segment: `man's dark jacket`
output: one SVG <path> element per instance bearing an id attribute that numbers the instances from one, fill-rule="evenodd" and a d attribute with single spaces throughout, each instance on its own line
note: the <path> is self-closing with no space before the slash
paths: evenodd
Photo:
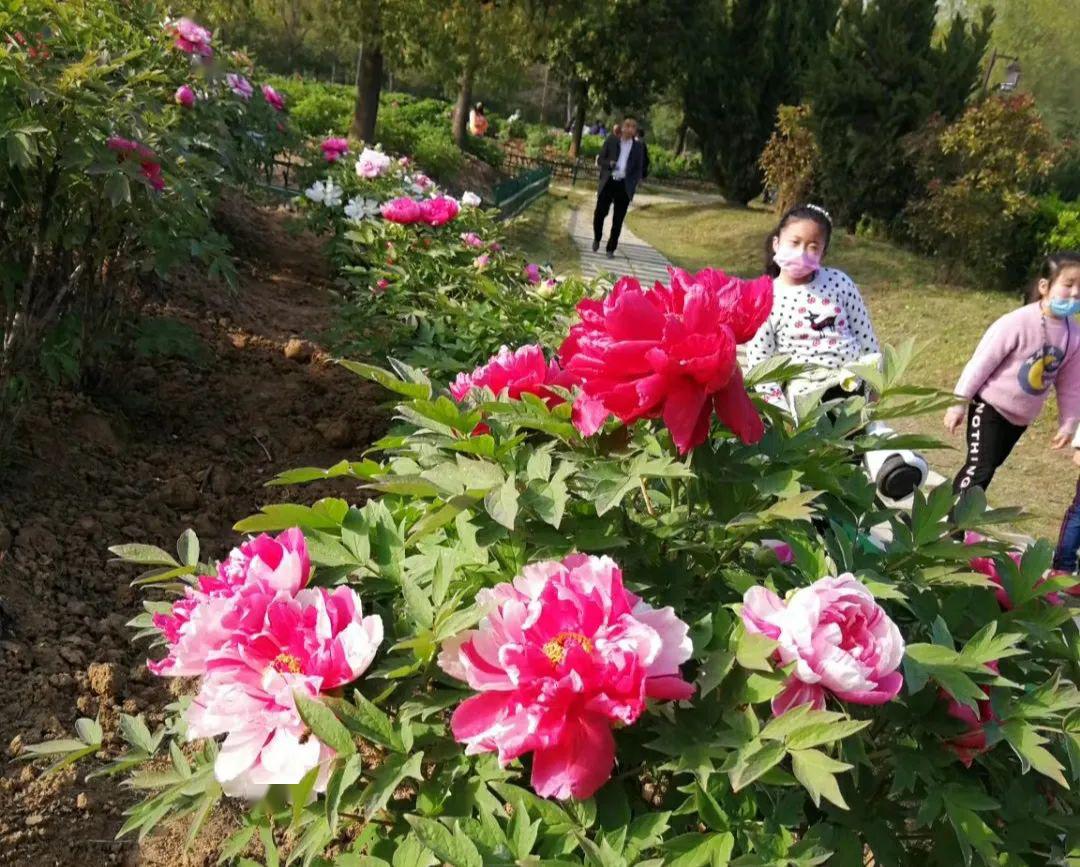
<path id="1" fill-rule="evenodd" d="M 620 154 L 620 139 L 613 135 L 609 135 L 603 145 L 597 160 L 599 168 L 599 184 L 602 189 L 611 177 Z M 625 186 L 629 197 L 633 198 L 637 185 L 643 177 L 644 166 L 643 144 L 635 139 L 632 143 L 626 166 Z"/>

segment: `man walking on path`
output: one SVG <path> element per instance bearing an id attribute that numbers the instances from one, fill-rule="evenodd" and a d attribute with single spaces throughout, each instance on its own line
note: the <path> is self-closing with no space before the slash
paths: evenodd
<path id="1" fill-rule="evenodd" d="M 635 117 L 627 116 L 620 126 L 619 136 L 611 135 L 605 141 L 597 160 L 600 171 L 598 193 L 593 222 L 593 251 L 597 252 L 602 238 L 604 222 L 613 203 L 614 213 L 611 230 L 606 247 L 607 258 L 613 258 L 627 209 L 642 176 L 644 163 L 642 142 L 636 140 L 637 124 Z"/>

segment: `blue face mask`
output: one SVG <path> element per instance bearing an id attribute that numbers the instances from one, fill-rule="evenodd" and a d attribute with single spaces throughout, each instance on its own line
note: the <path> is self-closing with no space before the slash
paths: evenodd
<path id="1" fill-rule="evenodd" d="M 1053 315 L 1060 318 L 1068 318 L 1080 313 L 1080 299 L 1068 299 L 1054 298 L 1049 300 L 1048 307 Z"/>

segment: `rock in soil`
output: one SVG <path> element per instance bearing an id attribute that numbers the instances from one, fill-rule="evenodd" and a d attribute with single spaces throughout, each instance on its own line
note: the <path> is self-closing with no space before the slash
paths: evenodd
<path id="1" fill-rule="evenodd" d="M 309 362 L 312 357 L 314 349 L 312 345 L 307 341 L 295 338 L 290 340 L 285 344 L 284 351 L 285 357 L 291 360 L 303 363 Z"/>

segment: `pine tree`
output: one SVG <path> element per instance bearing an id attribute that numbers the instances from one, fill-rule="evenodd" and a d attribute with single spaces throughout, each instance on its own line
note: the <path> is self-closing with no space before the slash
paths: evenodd
<path id="1" fill-rule="evenodd" d="M 689 0 L 682 14 L 685 30 L 677 71 L 682 75 L 687 122 L 701 140 L 703 159 L 726 198 L 744 204 L 762 191 L 762 177 L 757 161 L 771 133 L 779 104 L 800 101 L 803 74 L 811 58 L 820 50 L 837 14 L 838 0 Z"/>
<path id="2" fill-rule="evenodd" d="M 811 125 L 821 151 L 820 191 L 842 225 L 851 228 L 864 216 L 894 224 L 915 187 L 915 174 L 905 141 L 921 130 L 932 115 L 939 114 L 949 121 L 959 115 L 979 81 L 979 63 L 987 44 L 992 16 L 986 12 L 979 24 L 969 25 L 957 17 L 941 42 L 935 42 L 936 0 L 861 0 L 845 3 L 827 49 L 812 66 L 807 94 L 813 109 Z"/>

